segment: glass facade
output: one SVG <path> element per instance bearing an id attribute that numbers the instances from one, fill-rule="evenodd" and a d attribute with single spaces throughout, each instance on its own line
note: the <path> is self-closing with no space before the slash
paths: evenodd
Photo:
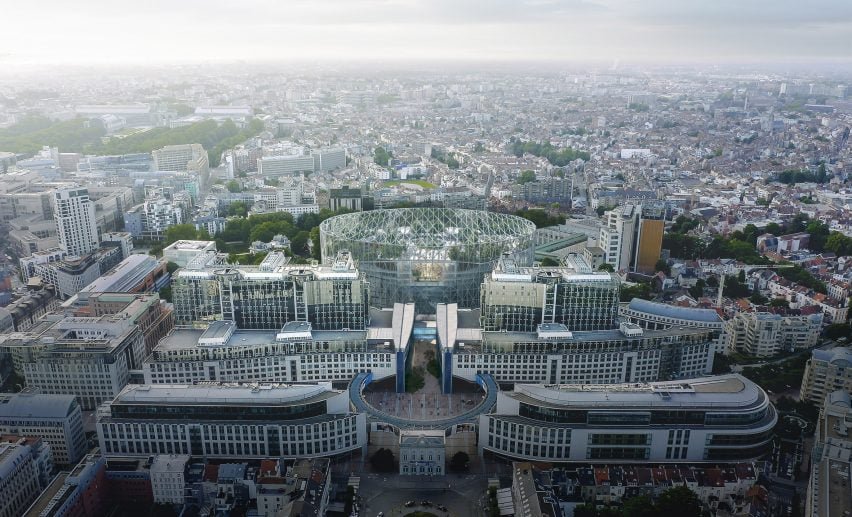
<path id="1" fill-rule="evenodd" d="M 480 301 L 480 286 L 485 275 L 491 272 L 498 259 L 508 251 L 520 265 L 531 265 L 533 258 L 533 234 L 536 226 L 520 217 L 475 210 L 414 208 L 407 209 L 379 210 L 340 215 L 326 220 L 320 226 L 322 261 L 329 264 L 340 251 L 349 251 L 371 285 L 371 305 L 378 307 L 392 307 L 395 302 L 414 302 L 418 313 L 434 313 L 436 303 L 458 303 L 459 308 L 478 308 Z"/>

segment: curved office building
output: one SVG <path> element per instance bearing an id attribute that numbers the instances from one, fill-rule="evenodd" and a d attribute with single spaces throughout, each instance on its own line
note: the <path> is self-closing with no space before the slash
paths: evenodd
<path id="1" fill-rule="evenodd" d="M 213 458 L 250 458 L 331 456 L 361 448 L 366 442 L 366 415 L 351 413 L 347 391 L 332 390 L 330 383 L 297 385 L 285 384 L 246 385 L 211 383 L 191 385 L 129 385 L 110 403 L 99 410 L 97 429 L 101 449 L 105 455 L 149 456 L 159 454 L 188 454 Z"/>
<path id="2" fill-rule="evenodd" d="M 417 313 L 435 313 L 436 303 L 457 303 L 460 308 L 477 308 L 480 302 L 480 286 L 485 275 L 491 272 L 498 259 L 506 252 L 520 265 L 531 265 L 533 261 L 535 224 L 520 217 L 475 210 L 453 209 L 411 208 L 351 213 L 329 218 L 320 225 L 321 249 L 324 262 L 331 261 L 340 251 L 349 251 L 370 283 L 371 306 L 390 307 L 395 302 L 415 302 Z"/>
<path id="3" fill-rule="evenodd" d="M 738 461 L 759 457 L 769 451 L 777 415 L 766 394 L 760 387 L 740 375 L 729 375 L 672 382 L 610 385 L 516 385 L 514 392 L 499 392 L 494 412 L 480 416 L 479 447 L 485 451 L 514 459 L 557 462 L 715 462 Z"/>

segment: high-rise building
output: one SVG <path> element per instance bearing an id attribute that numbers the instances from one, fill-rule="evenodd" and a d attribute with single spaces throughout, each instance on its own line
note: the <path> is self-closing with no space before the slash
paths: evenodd
<path id="1" fill-rule="evenodd" d="M 87 451 L 81 409 L 73 395 L 51 395 L 24 392 L 24 393 L 0 395 L 0 434 L 15 434 L 41 437 L 51 445 L 54 463 L 59 466 L 68 467 L 77 463 Z"/>
<path id="2" fill-rule="evenodd" d="M 333 390 L 330 383 L 295 385 L 237 385 L 212 383 L 200 385 L 130 385 L 99 410 L 97 426 L 98 437 L 102 453 L 106 455 L 150 456 L 156 454 L 188 454 L 210 458 L 248 458 L 332 456 L 359 449 L 366 445 L 366 414 L 351 413 L 348 390 Z"/>
<path id="3" fill-rule="evenodd" d="M 271 177 L 292 176 L 301 173 L 314 171 L 314 157 L 310 155 L 305 155 L 300 153 L 280 156 L 265 156 L 257 160 L 259 174 L 264 177 Z"/>
<path id="4" fill-rule="evenodd" d="M 95 214 L 95 203 L 90 199 L 88 189 L 81 187 L 66 187 L 55 190 L 53 198 L 53 207 L 60 247 L 70 256 L 81 257 L 93 252 L 99 247 L 99 238 Z"/>
<path id="5" fill-rule="evenodd" d="M 653 274 L 657 260 L 660 258 L 664 225 L 664 208 L 658 204 L 650 203 L 643 205 L 624 205 L 605 212 L 605 223 L 599 232 L 598 245 L 605 251 L 605 262 L 611 265 L 617 272 L 621 269 Z"/>
<path id="6" fill-rule="evenodd" d="M 200 173 L 207 172 L 209 167 L 208 162 L 208 155 L 201 144 L 183 144 L 181 145 L 169 145 L 152 152 L 155 170 L 160 171 L 174 171 L 178 172 L 187 171 L 192 171 Z"/>

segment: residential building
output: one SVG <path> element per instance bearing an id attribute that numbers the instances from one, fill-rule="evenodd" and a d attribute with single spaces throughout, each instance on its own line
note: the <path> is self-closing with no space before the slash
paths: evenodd
<path id="1" fill-rule="evenodd" d="M 479 416 L 480 451 L 525 461 L 573 462 L 580 461 L 616 461 L 625 463 L 698 462 L 742 461 L 760 457 L 771 449 L 777 415 L 765 392 L 757 385 L 737 374 L 675 382 L 639 383 L 599 386 L 585 384 L 553 385 L 516 384 L 513 392 L 499 391 L 494 412 Z"/>
<path id="2" fill-rule="evenodd" d="M 784 316 L 773 313 L 751 312 L 739 312 L 725 323 L 725 338 L 727 342 L 727 349 L 731 352 L 747 353 L 759 357 L 767 357 L 775 355 L 783 351 L 788 351 L 815 346 L 818 341 L 822 326 L 822 313 L 804 315 Z"/>
<path id="3" fill-rule="evenodd" d="M 95 215 L 95 205 L 89 195 L 88 189 L 81 187 L 66 187 L 55 190 L 53 194 L 53 213 L 58 233 L 59 245 L 69 256 L 82 257 L 91 253 L 99 247 L 100 240 Z"/>
<path id="4" fill-rule="evenodd" d="M 814 403 L 821 406 L 829 393 L 840 390 L 852 393 L 852 350 L 846 347 L 836 347 L 829 350 L 814 349 L 806 365 L 801 385 L 800 400 Z"/>
<path id="5" fill-rule="evenodd" d="M 50 445 L 54 465 L 67 468 L 74 465 L 82 458 L 86 451 L 86 443 L 80 406 L 73 395 L 54 395 L 24 392 L 15 394 L 0 394 L 0 434 L 10 434 L 40 437 Z"/>
<path id="6" fill-rule="evenodd" d="M 276 517 L 280 515 L 325 515 L 327 511 L 331 492 L 330 469 L 330 461 L 326 458 L 313 458 L 309 459 L 298 459 L 284 465 L 284 472 L 279 472 L 281 465 L 276 465 L 277 469 L 259 472 L 257 478 L 257 509 L 259 517 Z"/>
<path id="7" fill-rule="evenodd" d="M 186 484 L 186 473 L 190 456 L 185 454 L 170 454 L 166 455 L 156 455 L 150 467 L 150 479 L 154 502 L 158 504 L 171 504 L 182 505 L 184 501 L 184 495 Z"/>
<path id="8" fill-rule="evenodd" d="M 97 429 L 101 450 L 106 455 L 148 456 L 154 454 L 188 454 L 210 458 L 248 458 L 333 456 L 358 449 L 366 445 L 366 415 L 351 413 L 348 391 L 333 390 L 330 383 L 294 385 L 242 385 L 211 383 L 195 385 L 130 385 L 98 411 Z"/>

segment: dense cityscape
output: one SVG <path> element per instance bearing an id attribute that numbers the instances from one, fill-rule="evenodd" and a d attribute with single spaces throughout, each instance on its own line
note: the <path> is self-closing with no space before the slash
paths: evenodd
<path id="1" fill-rule="evenodd" d="M 741 516 L 840 517 L 852 511 L 852 358 L 849 301 L 852 294 L 852 79 L 849 68 L 816 61 L 812 66 L 521 63 L 291 64 L 245 62 L 42 68 L 18 63 L 0 84 L 0 517 L 107 516 L 499 516 L 534 517 Z"/>

